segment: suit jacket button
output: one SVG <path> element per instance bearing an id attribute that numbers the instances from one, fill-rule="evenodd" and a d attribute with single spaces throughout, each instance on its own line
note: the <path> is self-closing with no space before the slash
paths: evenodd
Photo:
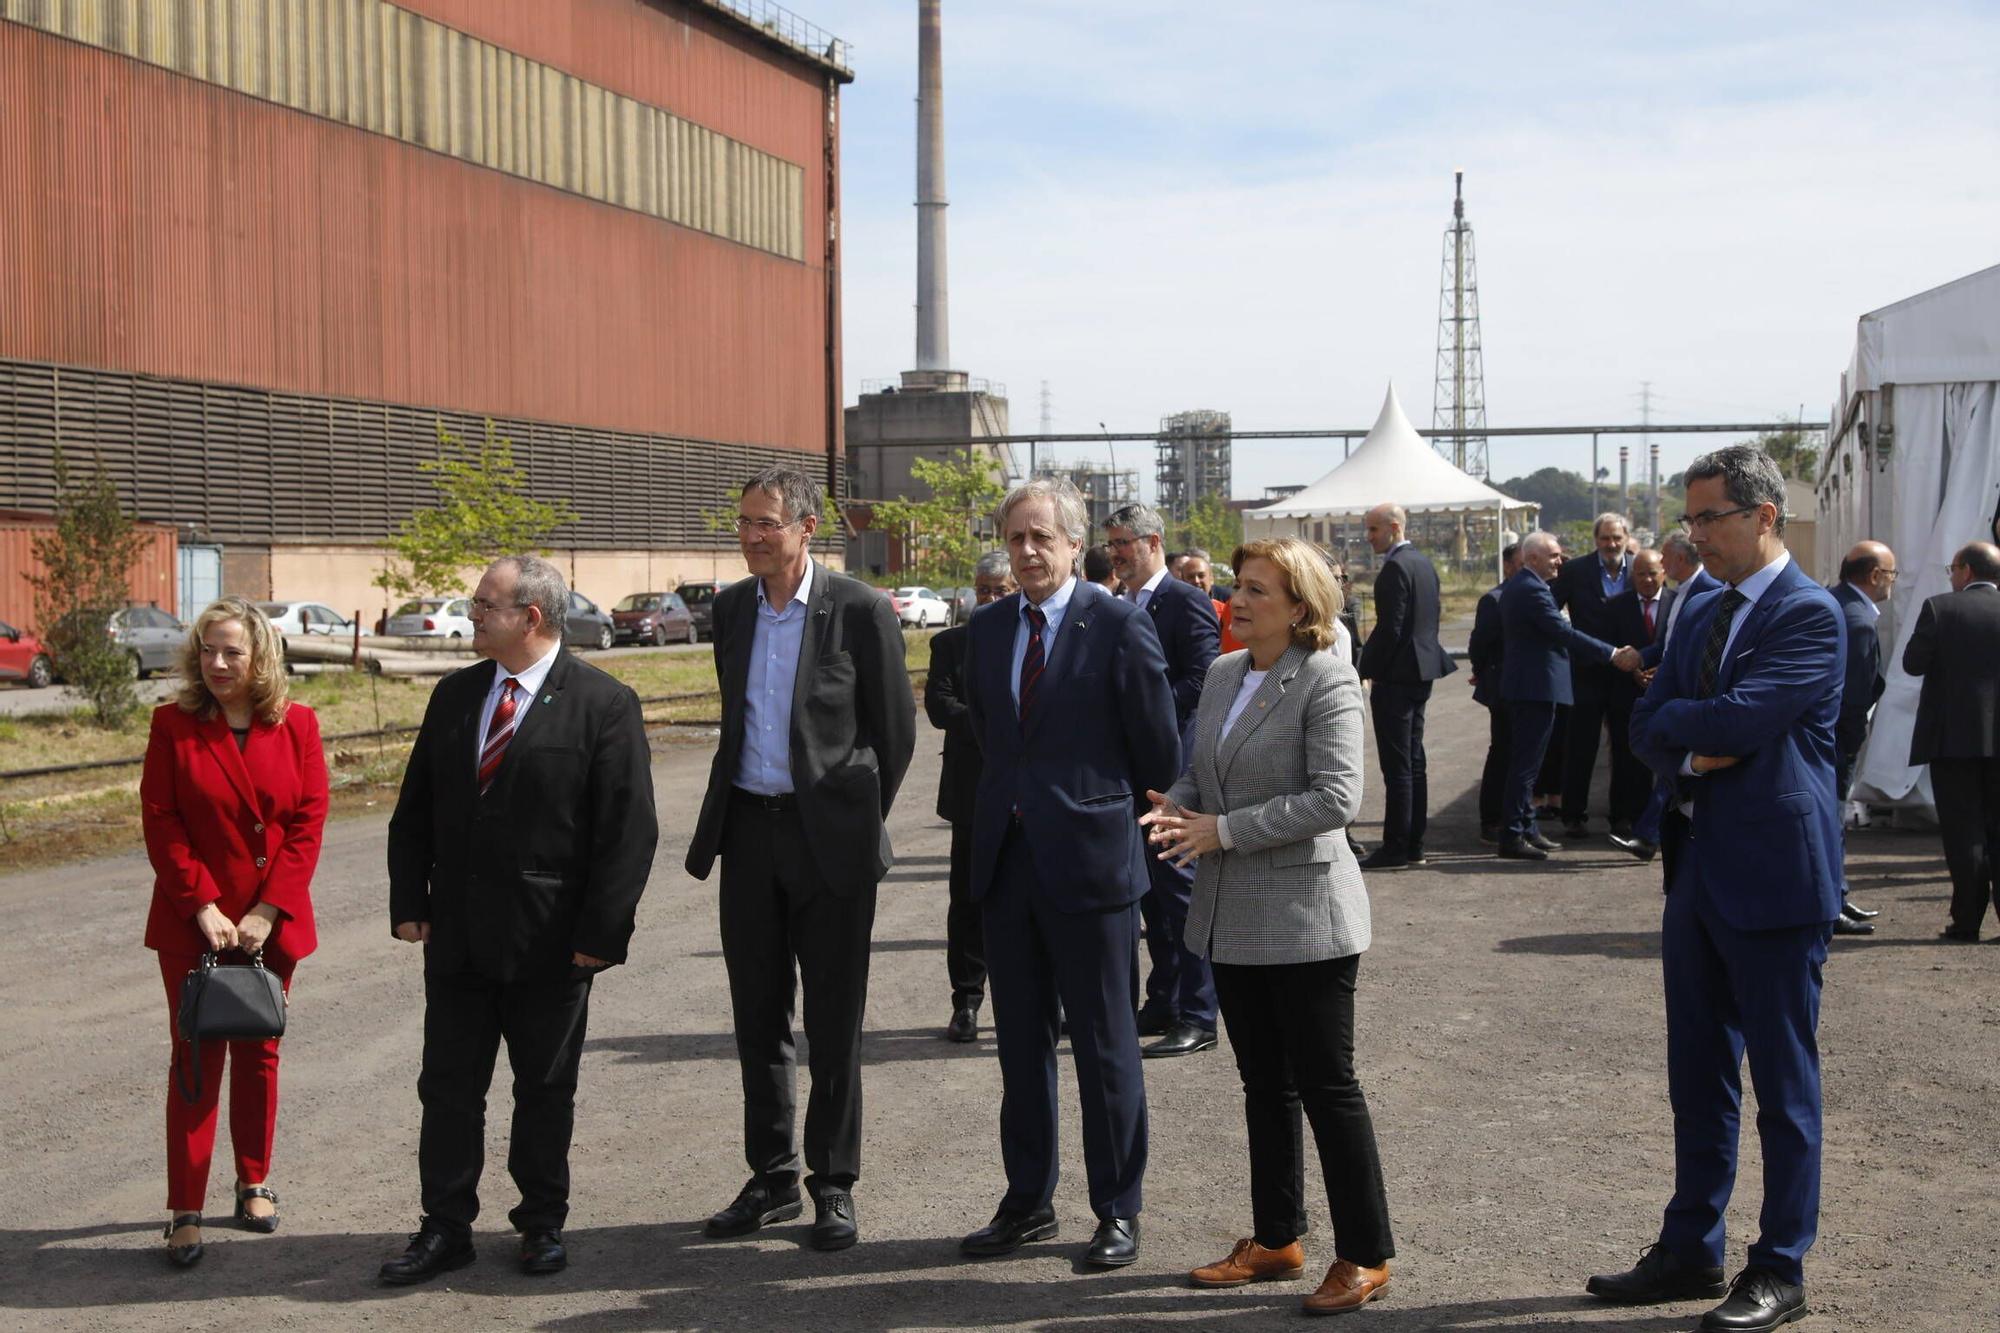
<path id="1" fill-rule="evenodd" d="M 262 823 L 256 823 L 253 827 L 253 832 L 257 833 L 261 833 L 265 831 L 265 825 Z"/>
<path id="2" fill-rule="evenodd" d="M 267 857 L 261 855 L 255 858 L 255 866 L 261 869 L 266 866 L 267 861 Z"/>

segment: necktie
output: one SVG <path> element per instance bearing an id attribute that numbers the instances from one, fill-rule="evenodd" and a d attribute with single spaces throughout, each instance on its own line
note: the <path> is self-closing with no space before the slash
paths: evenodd
<path id="1" fill-rule="evenodd" d="M 1046 618 L 1039 608 L 1029 606 L 1024 611 L 1030 630 L 1018 680 L 1018 718 L 1024 725 L 1030 714 L 1037 687 L 1045 666 L 1043 635 Z"/>
<path id="2" fill-rule="evenodd" d="M 1748 599 L 1733 586 L 1723 593 L 1717 615 L 1712 622 L 1700 664 L 1697 687 L 1697 697 L 1706 698 L 1712 693 L 1727 643 L 1735 612 Z"/>
<path id="3" fill-rule="evenodd" d="M 511 677 L 504 682 L 501 697 L 495 708 L 488 730 L 488 737 L 481 754 L 478 772 L 479 789 L 482 796 L 490 788 L 516 727 L 518 681 Z"/>
<path id="4" fill-rule="evenodd" d="M 1649 644 L 1655 636 L 1655 629 L 1656 601 L 1649 600 L 1642 603 L 1646 631 Z"/>

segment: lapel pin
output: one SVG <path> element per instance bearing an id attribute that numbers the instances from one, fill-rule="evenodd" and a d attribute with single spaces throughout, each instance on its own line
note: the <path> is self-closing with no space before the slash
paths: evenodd
<path id="1" fill-rule="evenodd" d="M 554 696 L 552 694 L 544 696 L 541 702 L 544 704 L 552 704 L 554 700 Z"/>

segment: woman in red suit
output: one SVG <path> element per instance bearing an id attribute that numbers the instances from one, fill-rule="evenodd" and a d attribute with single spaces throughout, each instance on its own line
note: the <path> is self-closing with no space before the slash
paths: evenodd
<path id="1" fill-rule="evenodd" d="M 289 703 L 281 643 L 268 620 L 253 605 L 232 596 L 213 603 L 194 622 L 179 666 L 183 684 L 177 697 L 154 712 L 140 790 L 145 840 L 156 877 L 144 944 L 157 951 L 167 994 L 171 1030 L 183 979 L 207 950 L 257 956 L 289 987 L 294 967 L 316 944 L 309 886 L 320 848 L 329 790 L 317 721 L 310 708 Z M 266 1186 L 277 1108 L 278 1041 L 204 1042 L 199 1100 L 189 1104 L 175 1084 L 192 1053 L 175 1032 L 167 1101 L 168 1255 L 181 1268 L 198 1262 L 202 1254 L 201 1225 L 226 1054 L 230 1077 L 230 1128 L 236 1167 L 235 1218 L 250 1231 L 277 1229 L 277 1196 Z"/>

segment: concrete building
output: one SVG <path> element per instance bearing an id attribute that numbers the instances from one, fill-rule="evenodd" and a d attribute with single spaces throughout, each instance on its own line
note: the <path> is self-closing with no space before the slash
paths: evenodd
<path id="1" fill-rule="evenodd" d="M 846 476 L 841 452 L 838 209 L 839 88 L 851 80 L 844 44 L 764 0 L 568 0 L 560 5 L 460 0 L 184 0 L 172 4 L 0 0 L 0 79 L 11 113 L 0 126 L 0 511 L 50 512 L 54 447 L 102 462 L 139 519 L 171 527 L 231 593 L 310 597 L 370 616 L 380 605 L 381 542 L 432 495 L 417 465 L 436 453 L 439 429 L 475 439 L 492 418 L 541 498 L 565 502 L 581 516 L 552 539 L 579 590 L 601 602 L 689 577 L 741 573 L 732 535 L 707 521 L 745 474 L 773 461 L 802 465 L 838 491 Z"/>

